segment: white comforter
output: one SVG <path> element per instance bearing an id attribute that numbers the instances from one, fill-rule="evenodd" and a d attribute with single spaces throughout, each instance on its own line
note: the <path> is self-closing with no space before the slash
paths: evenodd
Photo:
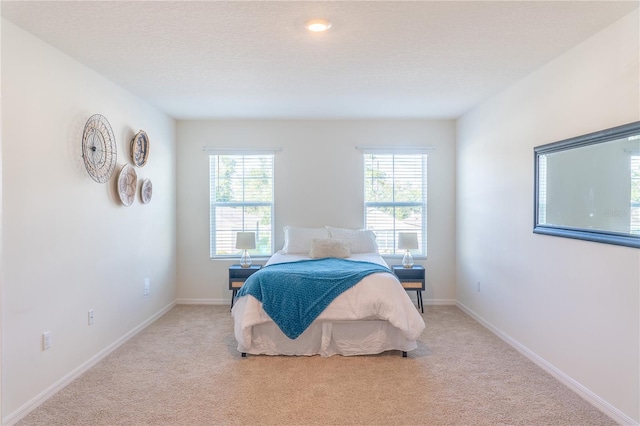
<path id="1" fill-rule="evenodd" d="M 417 340 L 425 327 L 424 320 L 393 273 L 376 273 L 368 276 L 335 299 L 320 315 L 316 320 L 322 322 L 384 320 L 400 331 L 407 340 Z M 252 327 L 264 323 L 273 321 L 262 308 L 262 303 L 250 295 L 239 298 L 235 303 L 232 310 L 232 315 L 234 319 L 234 332 L 239 348 L 251 348 Z M 271 257 L 266 265 L 308 259 L 308 256 L 283 254 L 279 252 Z M 372 262 L 387 266 L 385 261 L 376 253 L 354 254 L 348 259 Z"/>

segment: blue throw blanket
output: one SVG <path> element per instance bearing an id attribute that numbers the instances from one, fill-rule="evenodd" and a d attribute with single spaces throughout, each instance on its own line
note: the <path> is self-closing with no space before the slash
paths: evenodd
<path id="1" fill-rule="evenodd" d="M 336 297 L 359 282 L 368 275 L 379 272 L 391 272 L 389 268 L 370 262 L 351 261 L 337 258 L 325 258 L 270 265 L 259 270 L 248 278 L 238 292 L 237 297 L 251 295 L 263 303 L 263 309 L 279 327 L 285 335 L 291 339 L 297 338 L 322 312 Z"/>

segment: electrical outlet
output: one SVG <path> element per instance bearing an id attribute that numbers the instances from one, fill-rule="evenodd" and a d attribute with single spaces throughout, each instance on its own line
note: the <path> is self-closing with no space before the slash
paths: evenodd
<path id="1" fill-rule="evenodd" d="M 94 323 L 94 310 L 92 309 L 88 311 L 88 325 L 93 325 Z"/>
<path id="2" fill-rule="evenodd" d="M 51 344 L 51 336 L 50 331 L 44 331 L 42 337 L 42 342 L 43 350 L 46 350 L 50 348 Z"/>
<path id="3" fill-rule="evenodd" d="M 148 277 L 144 279 L 144 293 L 143 291 L 144 296 L 148 296 L 150 293 L 150 277 L 149 279 Z"/>
<path id="4" fill-rule="evenodd" d="M 480 292 L 481 290 L 481 282 L 479 279 L 476 283 L 476 288 L 477 292 Z"/>

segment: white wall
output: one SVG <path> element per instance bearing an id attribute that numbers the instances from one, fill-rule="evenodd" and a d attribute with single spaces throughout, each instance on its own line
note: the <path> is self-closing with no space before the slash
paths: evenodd
<path id="1" fill-rule="evenodd" d="M 557 58 L 507 90 L 479 106 L 458 121 L 457 200 L 457 299 L 463 306 L 500 332 L 514 340 L 585 388 L 588 395 L 624 420 L 640 421 L 639 392 L 640 250 L 625 247 L 533 234 L 533 147 L 639 120 L 640 112 L 638 10 Z M 481 280 L 480 292 L 476 291 L 476 280 Z"/>
<path id="2" fill-rule="evenodd" d="M 282 228 L 287 225 L 313 227 L 326 225 L 356 228 L 363 227 L 363 154 L 355 146 L 434 146 L 435 150 L 428 152 L 428 260 L 416 260 L 427 268 L 427 289 L 424 297 L 433 303 L 452 302 L 455 297 L 454 287 L 455 157 L 455 123 L 450 120 L 348 120 L 306 121 L 284 120 L 261 121 L 257 120 L 231 120 L 227 121 L 179 121 L 177 125 L 178 155 L 178 256 L 179 302 L 229 302 L 231 293 L 228 289 L 228 267 L 233 261 L 209 260 L 209 175 L 208 154 L 201 149 L 205 146 L 220 148 L 283 148 L 275 156 L 275 207 L 276 249 L 282 248 L 283 239 Z"/>
<path id="3" fill-rule="evenodd" d="M 5 422 L 19 417 L 60 381 L 174 302 L 176 296 L 175 151 L 175 125 L 174 121 L 99 75 L 10 23 L 2 20 L 2 197 L 3 293 L 2 410 Z M 116 173 L 107 184 L 97 184 L 87 175 L 81 156 L 82 131 L 87 118 L 98 112 L 110 121 L 117 143 L 119 168 L 129 160 L 129 143 L 135 132 L 143 128 L 149 135 L 151 146 L 148 165 L 137 170 L 139 178 L 151 178 L 155 192 L 150 204 L 142 205 L 138 197 L 132 206 L 124 207 L 118 201 L 115 190 Z M 42 351 L 42 332 L 51 331 L 52 345 L 48 351 Z M 143 277 L 151 277 L 151 296 L 143 297 Z M 95 309 L 95 325 L 88 326 L 88 309 Z"/>
<path id="4" fill-rule="evenodd" d="M 3 320 L 3 287 L 4 277 L 3 270 L 4 272 L 3 259 L 3 248 L 1 242 L 0 244 L 0 424 L 2 423 L 3 415 L 1 400 L 2 402 L 2 388 L 1 384 L 2 370 L 2 362 Z M 2 169 L 2 145 L 3 145 L 1 112 L 2 114 L 2 102 L 0 102 L 0 241 L 2 241 L 3 231 L 3 227 L 2 194 Z M 0 47 L 1 49 L 2 33 L 1 29 L 2 27 L 2 21 L 0 18 Z M 1 68 L 2 58 L 0 54 L 0 80 L 1 78 Z M 2 98 L 2 88 L 0 83 L 0 101 Z"/>

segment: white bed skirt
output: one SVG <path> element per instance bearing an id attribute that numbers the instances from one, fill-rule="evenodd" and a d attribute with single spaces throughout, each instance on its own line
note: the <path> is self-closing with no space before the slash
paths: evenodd
<path id="1" fill-rule="evenodd" d="M 250 347 L 245 347 L 242 343 L 238 343 L 238 349 L 241 353 L 271 355 L 297 355 L 304 356 L 319 355 L 325 357 L 336 355 L 350 356 L 376 354 L 391 350 L 407 352 L 417 348 L 416 340 L 407 340 L 401 331 L 396 328 L 387 321 L 379 320 L 365 320 L 361 321 L 315 321 L 307 330 L 294 340 L 289 339 L 278 327 L 274 322 L 266 322 L 252 327 Z"/>

